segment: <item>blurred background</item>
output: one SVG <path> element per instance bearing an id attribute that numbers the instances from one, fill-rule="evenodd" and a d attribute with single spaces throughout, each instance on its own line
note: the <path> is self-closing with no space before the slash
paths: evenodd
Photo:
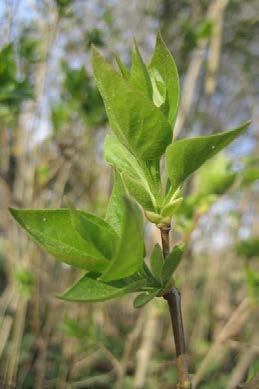
<path id="1" fill-rule="evenodd" d="M 67 199 L 77 206 L 103 216 L 112 186 L 112 171 L 103 159 L 103 142 L 109 127 L 103 105 L 92 76 L 89 51 L 92 42 L 112 60 L 112 53 L 117 52 L 130 67 L 130 47 L 134 35 L 145 59 L 149 58 L 155 43 L 156 31 L 160 30 L 177 63 L 182 87 L 181 106 L 175 131 L 176 138 L 206 134 L 233 128 L 246 119 L 253 120 L 248 132 L 218 157 L 207 164 L 185 187 L 185 200 L 173 223 L 172 243 L 183 238 L 188 244 L 187 252 L 175 276 L 182 293 L 184 319 L 191 371 L 196 387 L 208 389 L 235 388 L 242 382 L 253 380 L 259 370 L 258 296 L 259 282 L 258 256 L 259 252 L 258 186 L 259 170 L 258 96 L 256 92 L 256 58 L 259 46 L 256 40 L 258 2 L 251 0 L 156 0 L 0 0 L 0 244 L 0 388 L 149 388 L 171 388 L 176 379 L 175 355 L 167 306 L 162 299 L 156 299 L 139 311 L 132 308 L 133 296 L 94 305 L 63 302 L 54 297 L 80 276 L 80 271 L 57 262 L 37 248 L 8 216 L 7 207 L 48 208 L 65 207 Z M 146 225 L 147 250 L 159 238 L 151 225 Z M 254 381 L 251 388 L 259 387 Z"/>

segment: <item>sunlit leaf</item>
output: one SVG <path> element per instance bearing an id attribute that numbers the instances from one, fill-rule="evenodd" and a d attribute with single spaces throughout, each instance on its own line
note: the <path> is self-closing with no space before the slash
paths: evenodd
<path id="1" fill-rule="evenodd" d="M 130 72 L 129 70 L 124 64 L 121 60 L 119 56 L 119 55 L 116 54 L 115 57 L 117 64 L 120 70 L 122 76 L 126 79 L 128 79 L 130 76 Z"/>
<path id="2" fill-rule="evenodd" d="M 88 273 L 81 278 L 70 288 L 61 295 L 59 297 L 65 300 L 76 301 L 94 302 L 107 300 L 122 296 L 126 293 L 124 289 L 125 283 L 118 281 L 107 283 L 101 281 L 97 279 L 100 275 L 95 273 Z"/>
<path id="3" fill-rule="evenodd" d="M 80 235 L 89 245 L 93 245 L 105 258 L 110 259 L 112 258 L 113 254 L 116 250 L 118 244 L 119 238 L 117 234 L 109 224 L 102 219 L 96 216 L 82 211 L 71 209 L 71 213 L 72 223 L 75 229 Z"/>
<path id="4" fill-rule="evenodd" d="M 166 168 L 167 174 L 171 181 L 172 185 L 176 190 L 185 180 L 187 178 L 205 162 L 231 143 L 246 130 L 250 123 L 249 121 L 234 130 L 230 131 L 208 136 L 202 136 L 194 138 L 178 140 L 172 143 L 166 150 Z"/>
<path id="5" fill-rule="evenodd" d="M 136 179 L 134 179 L 126 174 L 127 173 L 122 173 L 122 177 L 125 184 L 128 190 L 128 191 L 144 209 L 149 211 L 153 211 L 154 209 L 154 203 L 152 202 L 152 198 L 150 194 L 146 189 L 141 182 Z"/>
<path id="6" fill-rule="evenodd" d="M 92 49 L 92 62 L 97 85 L 100 92 L 103 98 L 107 113 L 112 129 L 122 144 L 128 148 L 134 155 L 143 160 L 159 159 L 164 152 L 167 146 L 171 141 L 171 130 L 169 124 L 160 110 L 140 91 L 115 71 L 96 49 Z"/>
<path id="7" fill-rule="evenodd" d="M 150 174 L 147 166 L 140 165 L 140 164 L 134 156 L 125 146 L 123 146 L 115 135 L 107 135 L 105 143 L 105 160 L 109 163 L 120 172 L 124 174 L 124 183 L 129 191 L 133 196 L 137 195 L 136 200 L 140 202 L 140 204 L 148 207 L 147 209 L 153 208 L 157 201 L 153 192 L 157 191 L 158 184 L 153 181 Z"/>
<path id="8" fill-rule="evenodd" d="M 151 266 L 152 272 L 158 282 L 161 282 L 161 272 L 163 267 L 164 261 L 163 254 L 161 248 L 159 244 L 156 244 L 153 249 L 151 256 Z"/>
<path id="9" fill-rule="evenodd" d="M 170 52 L 166 46 L 162 38 L 160 33 L 158 33 L 157 38 L 155 49 L 150 63 L 148 68 L 150 73 L 151 78 L 153 87 L 153 98 L 156 105 L 160 107 L 164 105 L 164 110 L 170 124 L 174 124 L 178 110 L 179 103 L 180 97 L 180 86 L 178 72 L 173 58 Z"/>
<path id="10" fill-rule="evenodd" d="M 133 274 L 142 268 L 144 248 L 143 225 L 142 216 L 139 208 L 136 203 L 126 198 L 124 199 L 124 215 L 122 229 L 121 239 L 112 261 L 100 278 L 103 281 L 109 281 L 124 278 Z"/>
<path id="11" fill-rule="evenodd" d="M 71 211 L 68 209 L 46 210 L 28 210 L 10 209 L 11 214 L 33 239 L 37 243 L 49 253 L 56 257 L 58 259 L 66 263 L 86 270 L 101 271 L 105 269 L 109 263 L 108 259 L 100 252 L 93 241 L 83 239 L 74 227 L 71 218 Z M 80 213 L 82 211 L 74 211 Z"/>
<path id="12" fill-rule="evenodd" d="M 136 42 L 135 41 L 132 50 L 132 65 L 130 75 L 130 80 L 131 84 L 135 86 L 138 90 L 143 92 L 143 94 L 149 98 L 152 98 L 152 86 L 151 82 L 150 77 L 145 64 L 141 56 L 138 48 L 136 44 Z"/>
<path id="13" fill-rule="evenodd" d="M 171 278 L 181 261 L 184 249 L 185 248 L 181 245 L 175 245 L 171 252 L 167 257 L 165 260 L 161 273 L 161 281 L 163 285 L 167 285 L 166 284 Z"/>
<path id="14" fill-rule="evenodd" d="M 126 194 L 126 190 L 120 174 L 119 172 L 115 171 L 114 174 L 114 181 L 112 193 L 110 197 L 106 213 L 106 220 L 114 229 L 121 237 L 123 220 L 124 208 L 124 198 Z"/>

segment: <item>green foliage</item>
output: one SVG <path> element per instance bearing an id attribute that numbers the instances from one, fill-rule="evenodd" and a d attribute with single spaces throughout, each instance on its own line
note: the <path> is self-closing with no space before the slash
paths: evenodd
<path id="1" fill-rule="evenodd" d="M 175 190 L 196 170 L 210 158 L 215 155 L 233 141 L 246 130 L 250 123 L 249 121 L 234 130 L 213 135 L 180 140 L 173 142 L 173 144 L 168 147 L 166 151 L 166 167 L 167 173 L 172 185 Z"/>
<path id="2" fill-rule="evenodd" d="M 60 298 L 67 300 L 76 301 L 86 301 L 91 302 L 102 301 L 113 298 L 121 296 L 125 293 L 124 284 L 121 282 L 112 282 L 108 283 L 98 280 L 99 274 L 93 273 L 87 273 L 68 290 L 63 293 Z"/>
<path id="3" fill-rule="evenodd" d="M 152 86 L 150 77 L 148 71 L 135 42 L 132 51 L 132 63 L 131 70 L 129 78 L 129 83 L 134 86 L 137 90 L 141 91 L 145 96 L 151 99 L 152 99 Z"/>
<path id="4" fill-rule="evenodd" d="M 141 269 L 144 251 L 143 226 L 142 216 L 138 207 L 138 206 L 126 198 L 124 202 L 122 227 L 121 234 L 121 238 L 116 250 L 115 249 L 115 254 L 110 264 L 102 275 L 100 280 L 107 281 L 120 279 L 131 275 Z"/>
<path id="5" fill-rule="evenodd" d="M 151 255 L 151 270 L 144 262 L 145 255 L 143 223 L 140 205 L 144 211 L 147 219 L 161 227 L 170 223 L 172 215 L 181 226 L 181 219 L 190 224 L 196 209 L 206 208 L 216 196 L 225 192 L 232 184 L 236 178 L 226 158 L 219 158 L 203 168 L 198 179 L 199 189 L 195 195 L 186 199 L 181 196 L 181 188 L 187 178 L 207 161 L 242 134 L 248 126 L 248 122 L 231 131 L 208 136 L 172 141 L 173 128 L 178 111 L 180 91 L 178 72 L 174 61 L 159 33 L 150 64 L 145 64 L 135 42 L 132 51 L 132 65 L 129 71 L 117 56 L 117 72 L 96 49 L 92 48 L 92 61 L 94 74 L 99 92 L 92 83 L 92 79 L 83 67 L 74 70 L 63 62 L 64 78 L 63 90 L 65 103 L 54 107 L 52 115 L 56 131 L 71 122 L 75 112 L 83 113 L 86 123 L 95 126 L 103 124 L 105 120 L 101 96 L 103 100 L 112 131 L 106 138 L 104 152 L 106 161 L 114 168 L 114 182 L 113 189 L 107 209 L 105 220 L 80 210 L 72 209 L 48 210 L 23 210 L 11 209 L 10 212 L 17 221 L 40 246 L 58 259 L 68 264 L 88 271 L 70 288 L 61 295 L 62 299 L 74 301 L 102 301 L 122 296 L 128 293 L 140 292 L 133 304 L 137 308 L 144 305 L 155 297 L 164 295 L 174 284 L 174 274 L 182 258 L 184 247 L 180 244 L 174 246 L 167 258 L 163 258 L 161 247 L 156 244 Z M 160 172 L 161 159 L 165 154 L 166 176 Z M 89 40 L 101 45 L 96 29 L 96 35 Z M 59 7 L 66 7 L 71 2 L 59 2 Z"/>
<path id="6" fill-rule="evenodd" d="M 149 173 L 146 165 L 139 162 L 134 156 L 118 139 L 115 135 L 109 135 L 106 137 L 105 148 L 105 160 L 109 163 L 122 174 L 124 184 L 129 193 L 136 196 L 137 201 L 142 205 L 145 210 L 155 211 L 157 204 L 157 200 L 155 197 L 158 189 L 156 184 Z"/>
<path id="7" fill-rule="evenodd" d="M 123 221 L 124 217 L 123 213 L 124 209 L 124 202 L 123 198 L 126 194 L 126 190 L 122 180 L 119 173 L 115 170 L 114 173 L 114 181 L 112 193 L 109 202 L 106 213 L 106 220 L 114 229 L 118 234 L 121 237 Z"/>
<path id="8" fill-rule="evenodd" d="M 98 88 L 103 98 L 107 113 L 112 129 L 122 144 L 131 151 L 133 155 L 143 161 L 158 159 L 164 152 L 166 147 L 171 141 L 171 132 L 169 124 L 161 111 L 152 103 L 148 97 L 143 94 L 143 89 L 139 90 L 134 83 L 126 80 L 112 68 L 112 67 L 97 50 L 93 48 L 92 53 L 92 60 L 94 72 Z M 142 72 L 142 67 L 138 72 Z"/>
<path id="9" fill-rule="evenodd" d="M 0 51 L 0 82 L 1 86 L 0 97 L 0 119 L 10 121 L 13 119 L 12 115 L 17 113 L 20 109 L 21 103 L 27 99 L 32 98 L 32 88 L 28 80 L 24 79 L 18 79 L 17 72 L 16 64 L 14 54 L 14 49 L 11 44 L 3 47 Z"/>
<path id="10" fill-rule="evenodd" d="M 176 65 L 171 54 L 165 44 L 160 34 L 158 34 L 155 49 L 151 61 L 149 65 L 149 70 L 152 83 L 153 87 L 153 100 L 155 105 L 159 106 L 164 113 L 168 120 L 171 125 L 175 123 L 176 117 L 178 110 L 180 98 L 180 86 L 178 73 Z"/>
<path id="11" fill-rule="evenodd" d="M 233 184 L 237 176 L 237 173 L 233 171 L 229 158 L 225 154 L 221 154 L 208 161 L 197 173 L 195 179 L 195 186 L 197 189 L 197 194 L 200 196 L 205 196 L 213 194 L 216 195 L 221 195 L 225 193 Z"/>
<path id="12" fill-rule="evenodd" d="M 86 69 L 82 66 L 77 69 L 71 68 L 64 60 L 61 64 L 61 66 L 64 76 L 62 87 L 62 102 L 53 107 L 52 112 L 52 121 L 55 133 L 59 133 L 63 127 L 67 127 L 69 122 L 73 122 L 74 118 L 80 116 L 85 121 L 88 126 L 93 127 L 103 125 L 106 121 L 106 115 L 101 97 L 97 89 L 93 83 L 93 78 L 87 73 Z"/>
<path id="13" fill-rule="evenodd" d="M 164 287 L 167 288 L 168 284 L 181 261 L 184 249 L 185 248 L 181 245 L 175 245 L 173 249 L 166 259 L 161 270 L 161 282 Z"/>
<path id="14" fill-rule="evenodd" d="M 241 179 L 242 177 L 241 183 L 241 187 L 246 188 L 254 184 L 254 183 L 259 181 L 259 158 L 257 157 L 250 156 L 243 159 L 243 168 L 241 171 Z"/>
<path id="15" fill-rule="evenodd" d="M 164 260 L 163 255 L 161 248 L 159 244 L 156 244 L 153 249 L 151 256 L 151 265 L 152 273 L 159 283 L 161 282 L 161 274 Z"/>
<path id="16" fill-rule="evenodd" d="M 248 293 L 251 298 L 256 300 L 259 301 L 259 271 L 248 266 L 245 270 L 246 280 L 247 287 Z"/>
<path id="17" fill-rule="evenodd" d="M 31 271 L 26 269 L 19 266 L 20 267 L 16 267 L 14 271 L 14 276 L 16 280 L 19 285 L 21 291 L 25 296 L 29 296 L 31 294 L 33 286 L 34 286 L 34 277 Z"/>
<path id="18" fill-rule="evenodd" d="M 251 298 L 258 300 L 259 298 L 259 272 L 255 265 L 258 264 L 259 254 L 259 237 L 253 237 L 240 241 L 236 248 L 236 251 L 238 255 L 242 256 L 245 261 L 244 266 L 245 276 L 248 293 Z"/>
<path id="19" fill-rule="evenodd" d="M 68 16 L 70 15 L 69 10 L 70 5 L 72 4 L 72 0 L 54 0 L 56 1 L 56 5 L 60 16 L 65 17 L 63 16 Z"/>
<path id="20" fill-rule="evenodd" d="M 136 308 L 140 308 L 149 302 L 160 293 L 160 289 L 159 288 L 156 288 L 152 289 L 148 292 L 144 292 L 140 294 L 135 298 L 134 303 L 134 307 Z"/>
<path id="21" fill-rule="evenodd" d="M 255 237 L 244 240 L 242 240 L 237 246 L 237 253 L 242 256 L 248 260 L 250 260 L 254 258 L 259 257 L 259 238 Z"/>
<path id="22" fill-rule="evenodd" d="M 78 323 L 78 321 L 68 318 L 70 317 L 65 316 L 63 321 L 61 322 L 60 326 L 60 330 L 68 336 L 69 336 L 80 339 L 84 339 L 86 336 L 86 332 L 85 327 L 84 327 Z"/>
<path id="23" fill-rule="evenodd" d="M 67 264 L 88 270 L 97 271 L 101 271 L 105 269 L 109 261 L 99 250 L 94 241 L 83 239 L 76 230 L 71 219 L 71 212 L 69 209 L 47 210 L 24 210 L 10 209 L 11 213 L 16 220 L 29 234 L 34 240 L 38 244 L 42 247 L 49 253 Z M 91 215 L 90 222 L 92 221 L 92 226 L 89 222 L 90 228 L 100 229 L 98 223 L 94 223 L 94 218 L 99 221 L 99 219 Z M 84 211 L 72 211 L 83 215 Z M 89 216 L 85 214 L 86 219 Z"/>
<path id="24" fill-rule="evenodd" d="M 93 44 L 98 47 L 103 47 L 104 45 L 104 39 L 102 30 L 101 30 L 97 28 L 90 29 L 92 30 L 87 31 L 86 37 L 87 47 L 90 48 L 92 44 Z"/>

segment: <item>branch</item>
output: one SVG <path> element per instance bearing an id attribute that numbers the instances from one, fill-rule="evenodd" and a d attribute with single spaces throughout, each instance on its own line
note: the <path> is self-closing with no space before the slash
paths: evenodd
<path id="1" fill-rule="evenodd" d="M 176 287 L 173 287 L 170 292 L 163 296 L 167 301 L 169 308 L 170 313 L 173 332 L 174 336 L 174 340 L 176 353 L 176 362 L 179 380 L 177 387 L 178 389 L 191 388 L 192 386 L 188 371 L 188 365 L 185 342 L 183 323 L 182 317 L 181 306 L 181 298 L 180 293 Z M 172 226 L 168 225 L 160 229 L 161 233 L 161 237 L 164 257 L 165 261 L 170 251 L 170 242 L 169 235 L 171 227 Z"/>

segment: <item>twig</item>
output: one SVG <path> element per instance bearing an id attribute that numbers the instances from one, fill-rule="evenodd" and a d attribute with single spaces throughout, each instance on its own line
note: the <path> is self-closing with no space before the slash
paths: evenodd
<path id="1" fill-rule="evenodd" d="M 192 387 L 188 371 L 188 363 L 187 359 L 185 342 L 183 324 L 181 308 L 181 300 L 180 293 L 176 287 L 173 287 L 170 292 L 165 295 L 164 296 L 168 303 L 170 313 L 175 345 L 176 353 L 176 362 L 178 374 L 179 382 L 177 386 L 179 389 Z M 170 251 L 170 240 L 169 242 L 170 225 L 161 228 L 161 237 L 162 241 L 163 253 L 165 261 Z"/>

